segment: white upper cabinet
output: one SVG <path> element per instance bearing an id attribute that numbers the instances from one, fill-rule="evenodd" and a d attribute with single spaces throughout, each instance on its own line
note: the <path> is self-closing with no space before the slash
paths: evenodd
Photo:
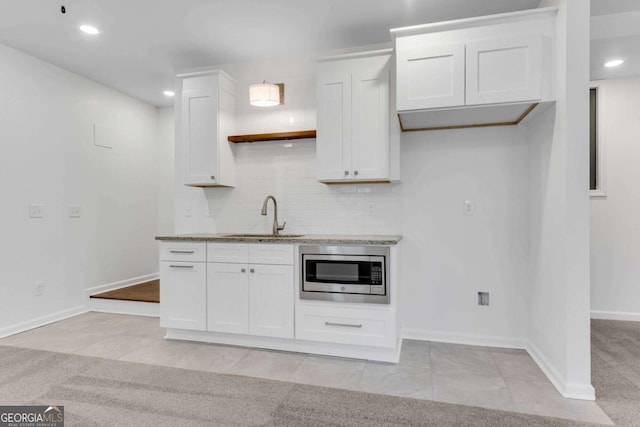
<path id="1" fill-rule="evenodd" d="M 397 84 L 397 107 L 399 111 L 460 106 L 465 104 L 465 46 L 461 44 L 434 46 L 418 42 L 410 42 L 398 39 L 397 65 L 399 78 Z"/>
<path id="2" fill-rule="evenodd" d="M 518 124 L 537 104 L 554 100 L 554 78 L 555 24 L 556 8 L 544 8 L 518 12 L 417 26 L 391 30 L 396 39 L 397 93 L 397 108 L 402 130 L 426 130 L 447 128 Z"/>
<path id="3" fill-rule="evenodd" d="M 318 63 L 317 70 L 317 172 L 318 180 L 322 182 L 349 182 L 372 181 L 385 182 L 390 181 L 389 78 L 390 51 L 386 50 L 323 60 Z"/>
<path id="4" fill-rule="evenodd" d="M 542 37 L 538 35 L 523 37 L 512 37 L 501 39 L 495 39 L 468 43 L 466 47 L 466 105 L 472 105 L 529 101 L 542 101 L 542 79 L 543 75 L 542 48 Z"/>
<path id="5" fill-rule="evenodd" d="M 227 138 L 233 131 L 235 103 L 235 83 L 231 77 L 219 70 L 209 72 L 178 75 L 178 84 L 181 89 L 177 105 L 176 124 L 178 131 L 180 155 L 182 159 L 183 181 L 185 185 L 201 187 L 235 186 L 235 165 L 232 151 Z"/>

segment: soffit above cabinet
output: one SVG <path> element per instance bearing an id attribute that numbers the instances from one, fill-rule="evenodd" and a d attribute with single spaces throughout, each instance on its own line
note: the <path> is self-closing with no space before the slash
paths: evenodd
<path id="1" fill-rule="evenodd" d="M 396 102 L 399 121 L 403 131 L 516 125 L 540 103 L 554 102 L 555 95 L 555 19 L 558 8 L 542 8 L 526 11 L 416 26 L 391 30 L 396 49 Z"/>

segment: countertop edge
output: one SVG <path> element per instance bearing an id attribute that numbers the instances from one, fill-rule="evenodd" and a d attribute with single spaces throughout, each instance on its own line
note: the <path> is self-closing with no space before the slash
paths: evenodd
<path id="1" fill-rule="evenodd" d="M 254 237 L 226 237 L 223 235 L 218 236 L 194 235 L 176 235 L 174 236 L 156 236 L 154 240 L 163 241 L 191 241 L 214 242 L 243 243 L 281 243 L 294 244 L 298 243 L 311 244 L 349 244 L 378 245 L 397 245 L 403 236 L 380 236 L 379 238 L 375 236 L 313 236 L 284 238 Z"/>

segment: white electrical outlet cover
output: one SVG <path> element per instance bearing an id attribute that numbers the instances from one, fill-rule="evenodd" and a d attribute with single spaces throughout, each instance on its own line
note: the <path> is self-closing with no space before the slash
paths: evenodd
<path id="1" fill-rule="evenodd" d="M 81 216 L 81 206 L 79 205 L 70 205 L 68 208 L 68 214 L 70 218 L 80 218 Z"/>
<path id="2" fill-rule="evenodd" d="M 31 204 L 29 207 L 29 212 L 30 218 L 44 218 L 44 205 L 40 204 Z"/>

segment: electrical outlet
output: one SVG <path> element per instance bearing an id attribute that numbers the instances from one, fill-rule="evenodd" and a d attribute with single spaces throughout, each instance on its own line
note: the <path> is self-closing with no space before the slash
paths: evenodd
<path id="1" fill-rule="evenodd" d="M 80 218 L 81 216 L 81 206 L 79 205 L 70 205 L 68 208 L 69 217 L 72 218 Z"/>
<path id="2" fill-rule="evenodd" d="M 44 218 L 44 205 L 40 204 L 31 204 L 29 207 L 29 212 L 30 218 Z"/>
<path id="3" fill-rule="evenodd" d="M 477 305 L 480 306 L 489 306 L 490 304 L 490 293 L 488 292 L 478 292 L 477 295 Z"/>
<path id="4" fill-rule="evenodd" d="M 43 296 L 45 292 L 45 285 L 43 281 L 36 281 L 35 284 L 35 296 Z"/>
<path id="5" fill-rule="evenodd" d="M 376 214 L 376 210 L 375 203 L 371 202 L 367 203 L 367 216 L 375 216 Z"/>
<path id="6" fill-rule="evenodd" d="M 475 205 L 473 201 L 471 200 L 466 200 L 465 202 L 464 200 L 464 205 L 463 209 L 464 211 L 464 215 L 469 216 L 470 216 L 474 215 L 475 211 Z"/>

